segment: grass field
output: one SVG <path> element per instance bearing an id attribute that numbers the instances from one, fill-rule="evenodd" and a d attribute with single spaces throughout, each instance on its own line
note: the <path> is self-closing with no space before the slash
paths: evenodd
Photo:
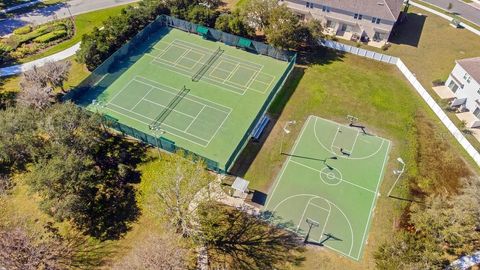
<path id="1" fill-rule="evenodd" d="M 384 139 L 361 131 L 355 127 L 341 125 L 334 122 L 313 116 L 309 116 L 301 131 L 291 152 L 287 154 L 287 159 L 268 198 L 265 209 L 272 213 L 284 223 L 288 223 L 288 228 L 305 237 L 308 233 L 308 242 L 325 246 L 355 260 L 359 260 L 361 256 L 378 193 L 378 189 L 384 173 L 384 169 L 387 159 L 390 142 Z M 310 228 L 307 220 L 314 223 L 315 227 Z"/>
<path id="2" fill-rule="evenodd" d="M 149 40 L 131 52 L 128 61 L 114 64 L 105 77 L 81 97 L 78 103 L 94 111 L 98 110 L 126 125 L 156 137 L 160 136 L 169 142 L 161 140 L 162 146 L 173 141 L 176 145 L 219 163 L 218 167 L 224 169 L 247 131 L 268 99 L 289 64 L 266 56 L 249 53 L 221 43 L 205 40 L 200 36 L 189 34 L 180 30 L 168 28 L 163 28 L 149 35 Z M 102 102 L 102 107 L 92 105 L 93 100 Z M 161 134 L 152 130 L 152 126 L 161 129 Z M 200 70 L 204 75 L 198 76 Z"/>
<path id="3" fill-rule="evenodd" d="M 249 188 L 269 193 L 287 157 L 279 154 L 284 124 L 291 120 L 297 120 L 296 124 L 290 127 L 291 133 L 285 136 L 283 149 L 291 149 L 309 115 L 313 115 L 343 123 L 347 114 L 354 115 L 374 133 L 391 141 L 390 159 L 385 170 L 385 177 L 379 188 L 380 197 L 378 198 L 362 258 L 358 261 L 352 260 L 335 252 L 327 252 L 321 247 L 312 247 L 307 250 L 305 263 L 297 269 L 375 269 L 374 252 L 382 242 L 389 241 L 402 216 L 404 208 L 409 202 L 390 198 L 385 196 L 395 180 L 392 171 L 400 168 L 396 158 L 401 156 L 407 165 L 405 174 L 392 194 L 408 200 L 411 196 L 409 189 L 413 183 L 419 179 L 424 179 L 446 185 L 450 182 L 454 183 L 461 175 L 454 174 L 446 178 L 438 178 L 437 175 L 446 175 L 442 170 L 455 171 L 450 168 L 461 166 L 465 169 L 464 160 L 471 161 L 455 140 L 404 78 L 402 74 L 393 66 L 350 55 L 344 55 L 331 52 L 321 51 L 309 54 L 306 59 L 300 59 L 284 89 L 272 105 L 269 114 L 279 117 L 264 144 L 250 143 L 239 162 L 248 168 L 239 173 L 250 182 Z M 442 164 L 435 165 L 440 157 L 441 150 L 449 153 L 452 157 Z M 472 170 L 476 171 L 474 164 L 470 162 Z M 435 176 L 427 175 L 435 172 Z"/>

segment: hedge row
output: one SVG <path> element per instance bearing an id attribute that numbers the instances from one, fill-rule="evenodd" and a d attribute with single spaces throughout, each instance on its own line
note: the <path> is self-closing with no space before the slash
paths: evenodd
<path id="1" fill-rule="evenodd" d="M 33 40 L 34 42 L 47 43 L 54 40 L 64 37 L 67 35 L 67 31 L 65 30 L 57 30 L 52 32 L 51 32 L 38 37 Z"/>

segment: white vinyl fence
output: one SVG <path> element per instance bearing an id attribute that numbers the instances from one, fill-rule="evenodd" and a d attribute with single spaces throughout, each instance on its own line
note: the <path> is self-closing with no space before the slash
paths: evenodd
<path id="1" fill-rule="evenodd" d="M 480 155 L 478 152 L 464 136 L 461 132 L 448 117 L 443 110 L 435 101 L 420 83 L 412 72 L 407 67 L 400 58 L 395 57 L 362 49 L 352 46 L 329 40 L 323 40 L 319 43 L 323 46 L 333 49 L 369 58 L 375 60 L 395 65 L 402 73 L 423 99 L 447 128 L 454 137 L 480 167 Z"/>
<path id="2" fill-rule="evenodd" d="M 383 54 L 367 50 L 341 43 L 330 40 L 322 40 L 321 39 L 320 44 L 326 47 L 341 51 L 346 52 L 365 57 L 378 61 L 379 61 L 391 64 L 396 64 L 398 60 L 398 58 L 393 56 Z"/>

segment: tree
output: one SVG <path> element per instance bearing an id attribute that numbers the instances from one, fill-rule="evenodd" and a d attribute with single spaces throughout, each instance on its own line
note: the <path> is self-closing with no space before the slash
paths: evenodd
<path id="1" fill-rule="evenodd" d="M 179 244 L 180 240 L 174 235 L 163 236 L 156 234 L 149 234 L 146 239 L 142 240 L 141 243 L 135 246 L 124 259 L 114 266 L 114 269 L 123 270 L 121 269 L 130 270 L 134 269 L 143 270 L 153 270 L 160 269 L 179 270 L 188 269 L 186 259 L 188 255 L 187 250 Z"/>
<path id="2" fill-rule="evenodd" d="M 52 88 L 61 88 L 62 91 L 64 91 L 63 87 L 64 83 L 68 78 L 71 67 L 71 62 L 69 61 L 57 61 L 59 62 L 48 61 L 42 68 L 43 72 L 47 82 L 49 83 Z"/>
<path id="3" fill-rule="evenodd" d="M 22 170 L 31 160 L 32 154 L 35 154 L 42 143 L 37 134 L 38 123 L 41 117 L 38 113 L 30 108 L 22 107 L 9 107 L 4 110 L 0 110 L 0 167 L 3 171 Z"/>
<path id="4" fill-rule="evenodd" d="M 215 28 L 221 31 L 241 36 L 248 37 L 254 35 L 254 29 L 247 24 L 245 19 L 238 10 L 235 10 L 231 13 L 224 13 L 218 17 L 215 24 Z"/>
<path id="5" fill-rule="evenodd" d="M 156 190 L 160 204 L 160 208 L 165 212 L 162 215 L 174 229 L 178 233 L 184 237 L 191 236 L 193 232 L 192 229 L 195 217 L 194 212 L 196 211 L 195 200 L 202 189 L 208 190 L 207 186 L 213 180 L 213 176 L 208 173 L 205 169 L 205 162 L 201 160 L 194 161 L 194 157 L 181 152 L 176 155 L 170 155 L 163 158 L 165 169 L 155 173 L 158 180 L 156 184 Z"/>
<path id="6" fill-rule="evenodd" d="M 449 258 L 471 253 L 480 247 L 480 207 L 480 182 L 476 179 L 465 179 L 458 194 L 442 195 L 433 195 L 427 198 L 425 205 L 421 204 L 415 204 L 410 207 L 410 230 L 398 233 L 391 242 L 384 243 L 375 254 L 376 264 L 379 269 L 393 269 L 400 265 L 404 265 L 403 269 L 443 269 L 449 262 Z"/>
<path id="7" fill-rule="evenodd" d="M 267 221 L 255 216 L 250 215 L 244 211 L 231 208 L 222 205 L 208 203 L 210 204 L 202 204 L 198 211 L 199 219 L 199 228 L 196 237 L 198 241 L 207 248 L 209 263 L 213 269 L 275 269 L 290 264 L 298 264 L 304 259 L 299 255 L 304 251 L 303 240 L 295 234 L 275 226 L 270 225 Z"/>
<path id="8" fill-rule="evenodd" d="M 241 8 L 241 12 L 242 16 L 246 19 L 248 25 L 257 29 L 262 30 L 269 26 L 270 22 L 270 16 L 274 9 L 278 8 L 278 1 L 274 0 L 249 0 L 243 4 Z"/>
<path id="9" fill-rule="evenodd" d="M 63 89 L 63 84 L 68 78 L 71 65 L 70 61 L 61 61 L 57 62 L 48 62 L 41 68 L 34 66 L 32 70 L 26 71 L 23 76 L 20 85 L 22 90 L 17 97 L 17 101 L 24 106 L 31 106 L 37 109 L 43 109 L 50 105 L 55 100 L 54 89 L 59 88 Z"/>
<path id="10" fill-rule="evenodd" d="M 299 46 L 301 42 L 298 35 L 299 23 L 298 17 L 287 7 L 282 5 L 277 7 L 272 10 L 268 19 L 269 24 L 265 28 L 265 34 L 268 42 L 273 46 L 282 48 L 287 49 L 300 47 Z"/>
<path id="11" fill-rule="evenodd" d="M 194 23 L 204 25 L 209 27 L 213 27 L 217 18 L 219 14 L 218 12 L 201 5 L 197 5 L 192 8 L 189 11 L 187 16 L 189 21 L 190 21 Z"/>
<path id="12" fill-rule="evenodd" d="M 72 103 L 54 105 L 44 112 L 38 127 L 37 133 L 41 134 L 42 144 L 38 151 L 32 155 L 32 163 L 24 177 L 32 190 L 41 196 L 41 208 L 47 213 L 60 221 L 69 220 L 80 230 L 99 239 L 111 239 L 118 238 L 129 229 L 131 221 L 135 220 L 139 211 L 136 205 L 135 194 L 131 183 L 139 180 L 134 168 L 143 155 L 144 148 L 137 144 L 129 143 L 118 138 L 109 136 L 100 128 L 100 118 L 95 115 L 89 115 Z M 128 156 L 133 155 L 136 159 Z"/>

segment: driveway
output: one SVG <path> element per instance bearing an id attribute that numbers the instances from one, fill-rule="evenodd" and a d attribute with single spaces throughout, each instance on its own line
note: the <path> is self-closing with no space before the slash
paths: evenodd
<path id="1" fill-rule="evenodd" d="M 41 24 L 52 20 L 64 18 L 70 16 L 70 11 L 72 15 L 76 15 L 93 11 L 140 1 L 138 0 L 72 0 L 68 1 L 69 6 L 70 6 L 68 10 L 66 3 L 62 3 L 33 11 L 24 14 L 20 14 L 14 17 L 0 21 L 0 36 L 10 34 L 16 28 L 30 23 L 35 24 Z"/>
<path id="2" fill-rule="evenodd" d="M 423 1 L 439 7 L 443 9 L 447 10 L 449 3 L 452 3 L 452 8 L 449 12 L 455 13 L 460 16 L 474 23 L 480 27 L 480 4 L 475 2 L 468 4 L 460 0 L 421 0 Z"/>

